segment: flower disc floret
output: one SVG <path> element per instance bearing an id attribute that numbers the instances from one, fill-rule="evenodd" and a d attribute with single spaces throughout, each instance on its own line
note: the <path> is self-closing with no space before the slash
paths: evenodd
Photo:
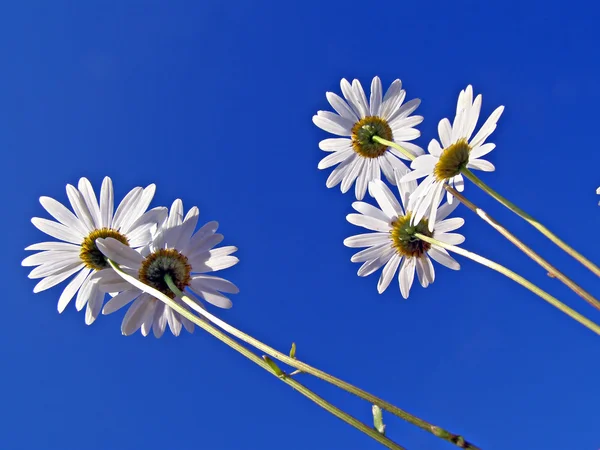
<path id="1" fill-rule="evenodd" d="M 397 250 L 398 254 L 407 257 L 420 257 L 424 254 L 431 248 L 431 244 L 422 240 L 415 236 L 416 232 L 422 234 L 428 237 L 432 237 L 433 233 L 429 231 L 427 219 L 422 219 L 417 225 L 411 225 L 411 212 L 406 215 L 398 218 L 391 223 L 392 230 L 390 231 L 394 248 Z"/>
<path id="2" fill-rule="evenodd" d="M 186 287 L 190 285 L 192 268 L 188 261 L 187 257 L 175 249 L 159 249 L 144 259 L 139 270 L 138 276 L 139 280 L 153 287 L 171 298 L 176 296 L 170 289 L 165 280 L 165 276 L 169 275 L 179 290 L 183 291 Z"/>
<path id="3" fill-rule="evenodd" d="M 469 157 L 471 148 L 468 143 L 467 139 L 463 138 L 444 149 L 437 163 L 434 168 L 434 174 L 437 181 L 444 181 L 459 175 L 469 162 Z"/>
<path id="4" fill-rule="evenodd" d="M 373 140 L 375 136 L 382 138 L 389 141 L 393 141 L 393 133 L 387 121 L 377 116 L 368 116 L 356 122 L 352 129 L 352 146 L 355 152 L 361 156 L 368 158 L 376 158 L 381 156 L 387 151 L 388 147 Z"/>
<path id="5" fill-rule="evenodd" d="M 86 268 L 96 270 L 101 270 L 109 267 L 104 255 L 100 251 L 96 245 L 96 239 L 101 238 L 105 238 L 112 237 L 125 245 L 129 246 L 129 241 L 124 235 L 113 229 L 104 227 L 104 228 L 94 230 L 87 236 L 85 238 L 81 245 L 80 255 L 79 255 Z"/>

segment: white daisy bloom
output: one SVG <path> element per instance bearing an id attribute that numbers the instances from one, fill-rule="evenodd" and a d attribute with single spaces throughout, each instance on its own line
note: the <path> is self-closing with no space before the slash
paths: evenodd
<path id="1" fill-rule="evenodd" d="M 89 325 L 94 322 L 100 312 L 105 295 L 92 280 L 92 274 L 97 272 L 112 271 L 106 262 L 104 256 L 98 249 L 95 242 L 97 238 L 111 237 L 120 241 L 126 246 L 137 248 L 147 245 L 158 222 L 162 222 L 167 213 L 166 208 L 156 208 L 146 212 L 155 192 L 155 185 L 151 184 L 145 188 L 137 187 L 129 191 L 114 212 L 114 194 L 112 180 L 105 176 L 101 187 L 99 204 L 90 182 L 85 178 L 79 179 L 78 188 L 67 184 L 66 191 L 74 214 L 62 204 L 49 197 L 41 197 L 40 202 L 44 209 L 59 222 L 36 217 L 31 220 L 37 229 L 63 242 L 43 242 L 29 246 L 25 250 L 41 251 L 29 256 L 22 261 L 22 266 L 38 266 L 30 272 L 29 279 L 43 278 L 32 290 L 37 293 L 57 285 L 71 276 L 76 274 L 63 291 L 58 302 L 58 310 L 61 314 L 68 304 L 77 293 L 76 308 L 79 312 L 86 305 L 85 323 Z"/>
<path id="2" fill-rule="evenodd" d="M 460 270 L 460 264 L 451 257 L 445 249 L 418 239 L 414 234 L 419 233 L 449 244 L 458 245 L 466 239 L 460 234 L 451 232 L 461 227 L 465 223 L 463 218 L 446 218 L 457 206 L 458 202 L 444 204 L 439 209 L 436 221 L 430 232 L 426 218 L 421 220 L 415 225 L 410 224 L 412 213 L 408 208 L 408 199 L 416 187 L 416 182 L 398 182 L 401 204 L 382 180 L 374 180 L 368 188 L 378 203 L 379 208 L 363 202 L 354 202 L 352 207 L 361 214 L 349 214 L 346 219 L 353 224 L 375 232 L 351 236 L 343 241 L 346 246 L 354 248 L 367 247 L 352 256 L 351 261 L 363 263 L 357 274 L 362 277 L 372 274 L 383 266 L 377 287 L 379 293 L 385 292 L 399 267 L 398 279 L 401 294 L 404 298 L 408 298 L 416 270 L 421 285 L 425 288 L 434 281 L 435 273 L 431 259 L 453 270 Z"/>
<path id="3" fill-rule="evenodd" d="M 373 141 L 374 136 L 397 143 L 415 156 L 421 155 L 425 152 L 418 146 L 408 142 L 420 137 L 420 132 L 414 127 L 423 121 L 423 116 L 410 116 L 420 104 L 420 99 L 415 99 L 403 104 L 406 94 L 399 79 L 396 78 L 382 98 L 382 85 L 378 76 L 372 79 L 370 100 L 369 102 L 359 81 L 355 79 L 351 84 L 345 79 L 341 79 L 341 89 L 345 100 L 333 92 L 327 92 L 326 97 L 337 114 L 327 111 L 319 111 L 313 118 L 314 124 L 325 131 L 342 137 L 322 140 L 318 146 L 323 150 L 331 153 L 320 161 L 318 168 L 325 169 L 338 164 L 329 177 L 325 185 L 330 188 L 341 183 L 341 192 L 346 193 L 355 181 L 355 196 L 359 201 L 363 198 L 369 182 L 381 178 L 382 171 L 391 184 L 395 184 L 394 169 L 404 174 L 409 170 L 400 159 L 408 159 L 402 152 Z"/>
<path id="4" fill-rule="evenodd" d="M 472 136 L 479 118 L 482 100 L 481 93 L 473 101 L 473 90 L 471 84 L 465 89 L 460 92 L 454 121 L 452 125 L 446 117 L 439 122 L 438 129 L 441 145 L 435 138 L 430 142 L 428 148 L 429 154 L 419 156 L 410 164 L 413 171 L 403 176 L 400 181 L 409 181 L 426 177 L 416 190 L 411 203 L 414 212 L 413 221 L 419 221 L 424 217 L 425 211 L 429 210 L 429 227 L 435 224 L 436 207 L 430 208 L 430 205 L 438 205 L 446 182 L 460 192 L 464 191 L 464 180 L 460 170 L 464 168 L 486 171 L 495 171 L 494 165 L 488 161 L 480 158 L 491 152 L 495 147 L 494 143 L 484 143 L 496 128 L 496 124 L 504 110 L 504 106 L 497 107 L 473 138 Z M 448 202 L 453 203 L 453 196 L 448 192 Z"/>
<path id="5" fill-rule="evenodd" d="M 182 291 L 188 289 L 199 297 L 220 308 L 230 308 L 233 304 L 223 293 L 235 294 L 239 292 L 238 287 L 225 279 L 205 274 L 233 266 L 239 261 L 237 257 L 230 255 L 238 250 L 234 245 L 213 249 L 225 237 L 217 233 L 218 223 L 214 221 L 207 223 L 194 233 L 198 219 L 199 212 L 197 207 L 191 208 L 184 219 L 182 201 L 178 199 L 173 203 L 166 222 L 162 225 L 149 246 L 137 252 L 112 238 L 98 240 L 98 247 L 108 258 L 119 264 L 125 272 L 172 298 L 183 306 L 188 307 L 169 288 L 165 281 L 165 275 L 170 275 L 175 285 Z M 133 301 L 122 322 L 121 330 L 124 335 L 131 335 L 141 328 L 142 335 L 147 336 L 152 328 L 155 337 L 159 338 L 163 335 L 167 324 L 174 335 L 179 335 L 183 325 L 189 332 L 193 332 L 194 324 L 161 301 L 133 286 L 120 277 L 115 271 L 97 274 L 101 289 L 114 295 L 103 307 L 103 314 L 111 314 Z M 192 307 L 197 310 L 203 309 L 202 305 L 198 302 Z"/>

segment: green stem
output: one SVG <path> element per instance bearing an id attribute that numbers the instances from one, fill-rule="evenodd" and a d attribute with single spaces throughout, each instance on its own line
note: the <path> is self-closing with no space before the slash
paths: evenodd
<path id="1" fill-rule="evenodd" d="M 566 314 L 597 334 L 600 335 L 600 326 L 591 321 L 572 309 L 521 276 L 503 266 L 490 260 L 456 246 L 448 244 L 424 235 L 420 233 L 415 233 L 415 236 L 424 241 L 451 251 L 468 258 L 502 274 L 516 282 L 537 295 Z"/>
<path id="2" fill-rule="evenodd" d="M 552 265 L 520 240 L 497 221 L 480 208 L 466 198 L 449 185 L 445 183 L 444 188 L 454 196 L 462 203 L 477 214 L 483 220 L 491 226 L 519 249 L 548 272 L 550 276 L 559 280 L 590 304 L 600 310 L 600 301 L 599 301 Z M 410 159 L 414 161 L 415 157 L 405 149 L 394 142 L 382 139 L 377 136 L 373 138 L 376 142 L 393 147 L 405 154 Z M 469 173 L 479 181 L 479 179 L 469 171 Z M 466 172 L 465 176 L 469 177 Z"/>
<path id="3" fill-rule="evenodd" d="M 461 448 L 473 450 L 480 450 L 477 446 L 466 441 L 464 437 L 450 432 L 442 428 L 429 423 L 365 391 L 324 372 L 274 349 L 229 325 L 208 312 L 200 308 L 196 302 L 192 301 L 182 293 L 181 299 L 198 313 L 221 329 L 274 358 L 302 372 L 307 373 L 338 387 L 401 418 L 412 424 L 417 426 Z M 146 285 L 135 278 L 128 275 L 122 271 L 110 260 L 109 262 L 121 277 L 139 289 L 152 295 L 166 303 L 182 315 L 190 314 L 188 310 L 182 307 L 160 292 Z M 198 318 L 191 313 L 192 317 Z"/>
<path id="4" fill-rule="evenodd" d="M 522 218 L 544 235 L 560 248 L 590 270 L 596 275 L 600 277 L 600 268 L 575 250 L 563 241 L 530 215 L 495 191 L 481 180 L 467 168 L 461 171 L 468 179 L 493 198 L 510 210 Z"/>
<path id="5" fill-rule="evenodd" d="M 331 404 L 297 381 L 284 375 L 280 376 L 272 369 L 270 365 L 251 351 L 219 330 L 195 315 L 169 297 L 145 284 L 122 271 L 114 261 L 108 260 L 112 268 L 124 279 L 139 289 L 149 293 L 186 318 L 201 328 L 273 375 L 315 403 L 335 416 L 366 434 L 388 448 L 398 450 L 405 450 L 405 449 L 369 426 Z M 176 288 L 170 276 L 166 275 L 165 280 L 171 289 Z"/>
<path id="6" fill-rule="evenodd" d="M 551 277 L 559 280 L 594 307 L 600 310 L 600 302 L 590 294 L 561 272 L 511 233 L 498 222 L 479 207 L 464 197 L 464 196 L 449 185 L 445 185 L 447 191 L 457 198 L 462 203 L 478 215 L 483 220 L 487 223 L 548 272 Z"/>
<path id="7" fill-rule="evenodd" d="M 197 303 L 192 300 L 181 291 L 175 294 L 182 299 L 185 303 L 205 318 L 225 331 L 258 349 L 266 353 L 270 356 L 295 368 L 303 372 L 314 376 L 338 387 L 386 410 L 410 423 L 419 427 L 460 447 L 473 450 L 478 449 L 476 446 L 466 441 L 462 436 L 454 434 L 431 424 L 383 400 L 353 385 L 298 360 L 290 357 L 246 334 L 221 320 L 207 311 L 199 307 Z"/>

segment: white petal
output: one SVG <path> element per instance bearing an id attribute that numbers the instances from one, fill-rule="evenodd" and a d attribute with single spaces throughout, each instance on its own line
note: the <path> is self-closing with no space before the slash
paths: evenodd
<path id="1" fill-rule="evenodd" d="M 134 300 L 142 294 L 142 292 L 136 288 L 131 288 L 133 289 L 123 291 L 118 294 L 108 301 L 104 306 L 104 307 L 101 313 L 105 315 L 110 314 L 120 309 Z"/>
<path id="2" fill-rule="evenodd" d="M 370 230 L 375 231 L 385 232 L 391 229 L 389 222 L 385 222 L 381 220 L 376 219 L 372 217 L 361 215 L 363 214 L 348 214 L 346 217 L 348 221 L 353 224 Z"/>
<path id="3" fill-rule="evenodd" d="M 37 283 L 33 290 L 34 293 L 38 293 L 45 290 L 50 288 L 60 283 L 72 275 L 76 272 L 84 267 L 82 263 L 81 265 L 69 268 L 59 273 L 52 275 L 46 277 Z"/>
<path id="4" fill-rule="evenodd" d="M 54 275 L 68 271 L 75 267 L 83 266 L 83 264 L 77 255 L 74 257 L 66 257 L 59 260 L 54 260 L 45 264 L 43 264 L 35 268 L 28 274 L 28 278 L 32 279 L 41 278 Z"/>
<path id="5" fill-rule="evenodd" d="M 380 180 L 372 181 L 372 193 L 381 209 L 386 215 L 390 219 L 403 216 L 404 212 L 397 199 L 387 186 Z"/>
<path id="6" fill-rule="evenodd" d="M 494 111 L 483 125 L 479 131 L 475 136 L 470 142 L 471 147 L 474 148 L 481 145 L 491 134 L 495 130 L 497 121 L 498 121 L 504 109 L 504 106 L 500 106 Z"/>
<path id="7" fill-rule="evenodd" d="M 167 322 L 171 331 L 174 336 L 179 336 L 181 331 L 182 325 L 179 314 L 173 311 L 170 307 L 166 306 L 165 311 Z"/>
<path id="8" fill-rule="evenodd" d="M 85 224 L 80 221 L 75 215 L 59 202 L 49 197 L 40 197 L 39 201 L 46 211 L 55 218 L 58 222 L 75 231 L 82 236 L 86 236 L 88 233 Z"/>
<path id="9" fill-rule="evenodd" d="M 75 187 L 71 185 L 67 185 L 66 188 L 67 195 L 71 204 L 73 210 L 82 223 L 84 224 L 88 233 L 95 229 L 94 221 L 81 194 Z"/>
<path id="10" fill-rule="evenodd" d="M 407 117 L 413 112 L 417 109 L 421 102 L 422 101 L 417 98 L 407 102 L 398 109 L 396 111 L 393 115 L 389 117 L 388 121 L 393 121 L 398 119 L 402 119 Z"/>
<path id="11" fill-rule="evenodd" d="M 100 313 L 105 295 L 105 293 L 98 290 L 97 283 L 94 283 L 92 289 L 91 294 L 89 300 L 87 304 L 85 316 L 85 323 L 90 326 L 96 319 Z"/>
<path id="12" fill-rule="evenodd" d="M 400 269 L 398 278 L 400 287 L 401 295 L 406 299 L 408 298 L 409 294 L 414 278 L 416 258 L 412 257 L 404 260 Z"/>
<path id="13" fill-rule="evenodd" d="M 353 148 L 352 147 L 352 140 L 345 138 L 329 138 L 323 140 L 319 142 L 319 148 L 324 151 L 339 151 Z"/>
<path id="14" fill-rule="evenodd" d="M 323 111 L 319 111 L 317 115 L 314 115 L 312 119 L 314 124 L 323 130 L 339 136 L 351 136 L 352 134 L 351 130 L 354 124 L 349 120 L 329 112 Z"/>
<path id="15" fill-rule="evenodd" d="M 382 211 L 374 206 L 363 202 L 353 202 L 352 207 L 358 212 L 364 215 L 369 216 L 374 218 L 385 222 L 389 221 L 389 217 Z"/>
<path id="16" fill-rule="evenodd" d="M 155 337 L 158 338 L 162 337 L 166 328 L 167 322 L 165 311 L 165 305 L 162 301 L 158 301 L 155 309 L 153 323 L 153 332 Z"/>
<path id="17" fill-rule="evenodd" d="M 379 258 L 382 254 L 387 253 L 392 245 L 391 241 L 388 239 L 381 244 L 374 246 L 358 252 L 351 257 L 351 262 L 363 262 L 373 260 Z"/>
<path id="18" fill-rule="evenodd" d="M 389 261 L 390 258 L 396 253 L 394 248 L 391 247 L 386 250 L 384 250 L 378 258 L 374 260 L 365 262 L 359 269 L 357 272 L 358 276 L 364 277 L 369 275 L 373 273 Z"/>
<path id="19" fill-rule="evenodd" d="M 31 219 L 32 224 L 41 231 L 57 239 L 74 244 L 81 244 L 85 237 L 82 233 L 75 229 L 66 226 L 56 222 L 41 218 L 35 217 Z"/>
<path id="20" fill-rule="evenodd" d="M 191 281 L 190 289 L 197 295 L 201 298 L 214 305 L 215 306 L 225 309 L 228 309 L 232 307 L 232 303 L 230 299 L 216 291 L 211 289 L 207 288 L 201 280 L 196 279 Z"/>
<path id="21" fill-rule="evenodd" d="M 130 268 L 140 268 L 144 258 L 136 251 L 113 238 L 100 238 L 96 240 L 96 247 L 108 258 L 120 265 L 123 265 Z"/>
<path id="22" fill-rule="evenodd" d="M 332 92 L 327 92 L 326 97 L 332 107 L 338 114 L 344 118 L 354 122 L 358 122 L 359 118 L 342 98 L 336 94 Z"/>
<path id="23" fill-rule="evenodd" d="M 401 90 L 402 84 L 400 80 L 396 79 L 390 86 L 386 92 L 381 105 L 379 115 L 379 116 L 387 121 L 392 113 L 392 109 L 396 110 L 399 97 L 401 96 Z"/>
<path id="24" fill-rule="evenodd" d="M 393 132 L 394 137 L 394 141 L 410 141 L 418 138 L 421 134 L 419 130 L 414 128 L 403 128 L 399 129 L 394 129 Z"/>
<path id="25" fill-rule="evenodd" d="M 134 227 L 140 218 L 147 210 L 154 196 L 157 187 L 153 184 L 151 184 L 142 190 L 141 195 L 131 205 L 129 213 L 124 215 L 121 224 L 120 228 L 122 232 L 127 233 Z"/>
<path id="26" fill-rule="evenodd" d="M 438 240 L 451 245 L 459 245 L 465 241 L 465 237 L 463 235 L 456 233 L 442 233 L 434 232 L 434 239 Z"/>
<path id="27" fill-rule="evenodd" d="M 112 226 L 112 218 L 114 210 L 114 193 L 113 188 L 112 181 L 109 177 L 105 177 L 102 184 L 101 188 L 100 201 L 100 211 L 101 221 L 102 227 L 106 227 L 108 228 Z"/>
<path id="28" fill-rule="evenodd" d="M 340 188 L 342 193 L 346 193 L 350 188 L 356 179 L 363 169 L 365 165 L 366 159 L 355 157 L 354 162 L 346 172 L 342 180 Z"/>
<path id="29" fill-rule="evenodd" d="M 436 139 L 432 139 L 429 144 L 428 147 L 428 152 L 432 155 L 438 158 L 440 157 L 443 150 L 440 145 L 438 141 Z"/>
<path id="30" fill-rule="evenodd" d="M 80 192 L 91 216 L 92 217 L 95 228 L 101 228 L 102 224 L 98 202 L 94 191 L 88 179 L 83 176 L 79 181 L 78 185 L 78 189 Z"/>
<path id="31" fill-rule="evenodd" d="M 452 204 L 446 203 L 439 207 L 437 213 L 436 220 L 439 222 L 443 220 L 447 217 L 455 210 L 459 203 L 460 202 L 453 202 Z"/>
<path id="32" fill-rule="evenodd" d="M 79 253 L 81 249 L 80 245 L 76 245 L 62 242 L 48 241 L 50 242 L 44 242 L 33 244 L 25 248 L 25 250 L 30 251 L 35 251 L 39 250 L 48 251 L 50 250 L 55 251 L 70 251 Z"/>
<path id="33" fill-rule="evenodd" d="M 452 128 L 448 119 L 444 118 L 439 122 L 438 127 L 438 131 L 443 148 L 446 148 L 452 144 L 451 138 L 452 134 Z"/>
<path id="34" fill-rule="evenodd" d="M 139 296 L 133 303 L 128 310 L 122 322 L 121 328 L 122 334 L 128 336 L 136 332 L 141 326 L 145 319 L 145 315 L 150 304 L 150 300 L 145 296 Z"/>
<path id="35" fill-rule="evenodd" d="M 432 259 L 441 264 L 453 270 L 459 270 L 460 266 L 458 262 L 451 257 L 445 249 L 434 246 L 432 246 L 427 253 Z"/>
<path id="36" fill-rule="evenodd" d="M 331 153 L 321 160 L 318 165 L 318 169 L 325 169 L 340 163 L 353 154 L 353 149 L 346 149 L 348 150 L 339 151 Z"/>
<path id="37" fill-rule="evenodd" d="M 472 149 L 470 153 L 470 159 L 476 159 L 481 157 L 489 153 L 493 150 L 495 149 L 496 145 L 492 143 L 489 143 L 482 145 Z"/>
<path id="38" fill-rule="evenodd" d="M 83 283 L 87 278 L 91 271 L 91 269 L 83 268 L 79 272 L 68 284 L 63 291 L 59 299 L 57 306 L 58 312 L 62 313 L 68 304 L 72 299 Z"/>
<path id="39" fill-rule="evenodd" d="M 194 275 L 192 279 L 198 286 L 202 286 L 212 290 L 217 291 L 233 294 L 239 293 L 239 289 L 231 282 L 225 279 L 217 277 L 206 275 Z"/>
<path id="40" fill-rule="evenodd" d="M 481 171 L 491 172 L 495 170 L 495 166 L 491 163 L 489 161 L 478 159 L 476 159 L 471 161 L 467 164 L 467 168 L 472 169 L 483 170 Z"/>
<path id="41" fill-rule="evenodd" d="M 58 261 L 64 261 L 65 257 L 68 259 L 79 258 L 79 252 L 69 251 L 43 251 L 38 253 L 30 255 L 24 259 L 20 264 L 25 267 L 42 265 Z"/>
<path id="42" fill-rule="evenodd" d="M 358 106 L 361 113 L 361 117 L 365 117 L 369 115 L 369 106 L 366 97 L 365 93 L 359 80 L 354 79 L 352 83 L 352 87 L 355 94 L 355 97 L 358 101 Z"/>
<path id="43" fill-rule="evenodd" d="M 326 182 L 326 187 L 331 188 L 339 184 L 345 176 L 350 165 L 356 158 L 356 153 L 347 158 L 334 169 L 331 173 Z"/>
<path id="44" fill-rule="evenodd" d="M 366 192 L 370 176 L 370 168 L 371 160 L 366 158 L 363 168 L 359 174 L 356 181 L 355 188 L 355 196 L 357 200 L 362 200 Z"/>
<path id="45" fill-rule="evenodd" d="M 154 317 L 155 311 L 158 303 L 163 303 L 155 299 L 151 299 L 148 303 L 141 327 L 141 332 L 144 337 L 148 335 L 153 327 Z"/>
<path id="46" fill-rule="evenodd" d="M 372 81 L 371 85 L 370 106 L 370 116 L 379 116 L 379 112 L 382 102 L 382 87 L 380 78 L 377 76 L 375 76 Z"/>
<path id="47" fill-rule="evenodd" d="M 464 219 L 457 217 L 450 219 L 439 221 L 435 224 L 435 231 L 439 233 L 447 232 L 455 230 L 461 227 L 465 223 Z"/>
<path id="48" fill-rule="evenodd" d="M 125 222 L 129 220 L 128 217 L 132 214 L 133 206 L 139 201 L 143 191 L 143 187 L 135 187 L 127 193 L 118 206 L 115 213 L 114 212 L 112 227 L 115 229 L 122 229 Z"/>
<path id="49" fill-rule="evenodd" d="M 381 294 L 386 290 L 394 276 L 402 259 L 401 255 L 394 254 L 386 264 L 379 279 L 377 287 L 379 293 Z"/>
<path id="50" fill-rule="evenodd" d="M 349 105 L 357 117 L 363 117 L 361 109 L 359 105 L 359 101 L 351 85 L 346 79 L 341 79 L 340 85 L 342 92 Z"/>
<path id="51" fill-rule="evenodd" d="M 344 245 L 351 248 L 355 248 L 375 246 L 384 243 L 389 242 L 390 236 L 389 232 L 384 233 L 366 233 L 352 236 L 347 238 L 343 241 Z"/>

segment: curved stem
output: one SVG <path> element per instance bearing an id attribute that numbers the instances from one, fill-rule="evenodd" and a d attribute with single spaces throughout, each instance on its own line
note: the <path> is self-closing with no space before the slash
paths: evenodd
<path id="1" fill-rule="evenodd" d="M 586 327 L 600 336 L 600 326 L 591 321 L 577 312 L 570 308 L 523 277 L 495 262 L 476 254 L 455 246 L 431 238 L 420 233 L 415 233 L 415 236 L 424 241 L 436 246 L 441 247 L 468 258 L 502 274 L 516 282 L 537 295 Z"/>
<path id="2" fill-rule="evenodd" d="M 600 301 L 599 301 L 552 265 L 520 240 L 505 228 L 497 221 L 480 208 L 470 201 L 448 184 L 444 184 L 444 188 L 470 209 L 529 257 L 547 271 L 550 276 L 559 280 L 590 304 L 600 310 Z M 377 137 L 372 139 L 382 144 L 390 146 L 400 151 L 413 161 L 415 157 L 405 149 L 394 142 Z M 469 174 L 476 178 L 480 181 L 470 170 Z M 470 176 L 465 173 L 465 176 Z"/>
<path id="3" fill-rule="evenodd" d="M 405 449 L 380 433 L 373 428 L 367 425 L 328 402 L 300 383 L 284 374 L 278 375 L 269 364 L 248 349 L 205 321 L 195 315 L 169 297 L 154 289 L 122 271 L 114 261 L 108 260 L 112 268 L 124 279 L 139 289 L 146 291 L 163 302 L 168 306 L 201 328 L 273 375 L 315 403 L 335 416 L 366 434 L 388 448 L 398 450 L 405 450 Z M 164 279 L 171 289 L 176 288 L 168 274 Z"/>
<path id="4" fill-rule="evenodd" d="M 550 276 L 559 280 L 594 307 L 600 310 L 600 302 L 590 294 L 561 272 L 520 240 L 501 225 L 497 221 L 476 205 L 464 197 L 464 196 L 449 185 L 445 185 L 446 190 L 458 199 L 462 203 L 477 214 L 477 215 L 538 264 L 547 271 Z"/>
<path id="5" fill-rule="evenodd" d="M 462 172 L 466 177 L 481 189 L 507 208 L 525 220 L 549 239 L 560 248 L 582 264 L 596 275 L 600 277 L 600 268 L 575 250 L 563 241 L 530 215 L 520 208 L 502 196 L 486 184 L 468 169 L 464 168 Z"/>
<path id="6" fill-rule="evenodd" d="M 200 308 L 196 302 L 192 301 L 181 292 L 183 301 L 206 319 L 228 333 L 249 344 L 270 356 L 294 368 L 334 385 L 367 401 L 433 434 L 438 437 L 464 449 L 479 450 L 479 448 L 461 436 L 429 423 L 367 392 L 309 365 L 276 350 L 229 325 L 208 312 Z M 174 302 L 170 298 L 122 271 L 116 264 L 109 260 L 111 265 L 121 277 L 139 289 L 150 294 L 167 304 L 186 318 L 190 315 L 196 320 L 200 320 L 180 305 Z"/>

